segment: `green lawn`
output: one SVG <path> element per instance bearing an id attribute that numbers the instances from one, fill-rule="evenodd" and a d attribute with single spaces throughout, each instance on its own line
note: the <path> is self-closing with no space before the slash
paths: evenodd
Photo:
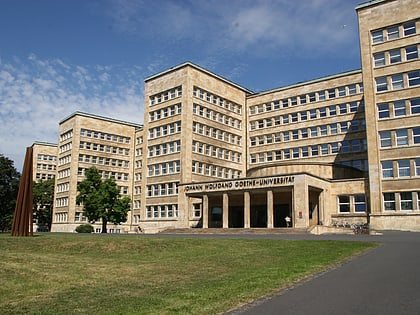
<path id="1" fill-rule="evenodd" d="M 180 238 L 132 236 L 48 234 L 32 237 L 12 237 L 8 234 L 0 234 L 0 314 L 7 314 L 218 314 L 284 287 L 338 263 L 375 245 L 371 243 L 327 241 L 303 241 L 235 239 Z"/>

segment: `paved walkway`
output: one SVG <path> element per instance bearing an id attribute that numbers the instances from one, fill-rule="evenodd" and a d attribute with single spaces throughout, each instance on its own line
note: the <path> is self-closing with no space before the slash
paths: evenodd
<path id="1" fill-rule="evenodd" d="M 361 314 L 365 315 L 374 314 L 411 314 L 420 314 L 420 233 L 400 232 L 391 231 L 376 236 L 360 235 L 330 235 L 326 236 L 296 235 L 256 235 L 248 236 L 256 238 L 261 237 L 280 239 L 325 239 L 370 241 L 381 242 L 381 246 L 336 268 L 316 276 L 309 280 L 281 292 L 276 296 L 266 299 L 262 299 L 235 311 L 230 312 L 231 315 L 278 314 L 308 315 L 319 314 L 325 315 L 330 314 Z"/>

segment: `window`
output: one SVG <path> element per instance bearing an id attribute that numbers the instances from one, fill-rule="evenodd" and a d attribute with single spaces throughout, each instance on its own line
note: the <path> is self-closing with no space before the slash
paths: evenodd
<path id="1" fill-rule="evenodd" d="M 312 147 L 311 145 L 311 155 L 314 156 L 318 156 L 318 147 L 317 145 L 313 145 Z"/>
<path id="2" fill-rule="evenodd" d="M 416 176 L 420 176 L 420 158 L 416 158 L 415 161 L 415 174 Z"/>
<path id="3" fill-rule="evenodd" d="M 403 23 L 403 28 L 404 36 L 408 36 L 414 34 L 416 34 L 416 28 L 415 21 L 410 21 L 412 22 L 408 22 L 404 24 Z"/>
<path id="4" fill-rule="evenodd" d="M 402 89 L 404 87 L 403 76 L 402 74 L 391 75 L 391 82 L 392 88 L 393 90 Z"/>
<path id="5" fill-rule="evenodd" d="M 375 79 L 376 83 L 376 90 L 377 92 L 386 91 L 388 90 L 387 83 L 387 78 L 385 77 L 380 77 Z"/>
<path id="6" fill-rule="evenodd" d="M 389 60 L 390 64 L 392 64 L 396 63 L 401 62 L 401 53 L 400 49 L 394 49 L 389 52 Z"/>
<path id="7" fill-rule="evenodd" d="M 326 125 L 322 125 L 321 127 L 320 125 L 320 135 L 323 136 L 327 135 L 327 127 Z"/>
<path id="8" fill-rule="evenodd" d="M 337 123 L 332 123 L 334 124 L 330 124 L 330 134 L 337 134 L 338 132 L 338 130 Z"/>
<path id="9" fill-rule="evenodd" d="M 413 71 L 415 72 L 408 73 L 408 86 L 415 86 L 420 85 L 420 71 Z"/>
<path id="10" fill-rule="evenodd" d="M 413 208 L 412 192 L 401 192 L 400 195 L 400 206 L 401 210 L 412 210 Z"/>
<path id="11" fill-rule="evenodd" d="M 317 127 L 310 127 L 310 133 L 311 137 L 315 137 L 319 135 L 318 134 Z"/>
<path id="12" fill-rule="evenodd" d="M 372 40 L 372 44 L 374 44 L 383 42 L 384 38 L 383 40 L 383 31 L 381 30 L 377 30 L 379 31 L 373 31 L 371 34 Z"/>
<path id="13" fill-rule="evenodd" d="M 326 108 L 324 107 L 320 108 L 319 109 L 319 116 L 322 117 L 326 117 Z"/>
<path id="14" fill-rule="evenodd" d="M 382 51 L 381 53 L 378 53 L 374 54 L 374 66 L 377 67 L 384 66 L 385 64 L 385 55 Z"/>
<path id="15" fill-rule="evenodd" d="M 344 86 L 340 87 L 338 89 L 338 96 L 341 97 L 346 96 L 346 87 Z"/>
<path id="16" fill-rule="evenodd" d="M 328 155 L 328 144 L 321 144 L 321 155 Z"/>
<path id="17" fill-rule="evenodd" d="M 377 104 L 378 112 L 379 119 L 389 118 L 390 116 L 389 108 L 389 104 L 387 103 Z"/>
<path id="18" fill-rule="evenodd" d="M 336 97 L 336 94 L 335 89 L 329 89 L 328 92 L 328 98 L 331 99 Z"/>
<path id="19" fill-rule="evenodd" d="M 405 48 L 406 61 L 407 60 L 418 59 L 418 50 L 416 45 L 414 46 L 410 46 Z"/>
<path id="20" fill-rule="evenodd" d="M 393 26 L 395 27 L 391 27 L 387 29 L 387 39 L 390 40 L 399 38 L 399 27 L 397 26 Z"/>
<path id="21" fill-rule="evenodd" d="M 408 145 L 408 133 L 407 129 L 399 129 L 401 130 L 396 130 L 396 145 L 399 146 L 403 146 Z"/>
<path id="22" fill-rule="evenodd" d="M 413 135 L 413 143 L 416 144 L 420 144 L 420 127 L 417 127 L 412 129 Z"/>
<path id="23" fill-rule="evenodd" d="M 355 212 L 365 212 L 366 210 L 366 199 L 364 194 L 358 194 L 354 196 L 354 208 Z"/>
<path id="24" fill-rule="evenodd" d="M 411 114 L 420 114 L 420 98 L 416 99 L 414 99 L 410 100 L 410 110 Z"/>
<path id="25" fill-rule="evenodd" d="M 398 166 L 398 177 L 408 177 L 411 175 L 410 172 L 410 160 L 400 160 L 397 162 Z"/>
<path id="26" fill-rule="evenodd" d="M 318 100 L 321 101 L 325 100 L 326 98 L 326 96 L 325 91 L 322 91 L 318 92 Z"/>
<path id="27" fill-rule="evenodd" d="M 406 114 L 405 101 L 403 100 L 398 101 L 394 102 L 394 116 L 396 117 L 401 116 L 405 116 Z"/>
<path id="28" fill-rule="evenodd" d="M 393 193 L 385 193 L 383 194 L 384 202 L 384 210 L 394 210 L 396 209 L 395 204 L 395 194 Z"/>
<path id="29" fill-rule="evenodd" d="M 346 141 L 346 140 L 342 142 L 340 150 L 341 153 L 347 153 L 351 150 L 350 149 L 349 141 Z"/>
<path id="30" fill-rule="evenodd" d="M 329 107 L 329 116 L 335 116 L 337 114 L 336 110 L 336 106 L 334 105 L 333 105 Z"/>
<path id="31" fill-rule="evenodd" d="M 316 119 L 317 117 L 317 113 L 316 109 L 312 109 L 311 111 L 310 109 L 310 119 Z"/>
<path id="32" fill-rule="evenodd" d="M 391 132 L 389 131 L 383 131 L 379 133 L 380 139 L 380 147 L 383 148 L 387 148 L 392 146 L 391 136 Z"/>
<path id="33" fill-rule="evenodd" d="M 348 132 L 348 122 L 340 122 L 340 131 L 341 133 L 345 133 Z"/>
<path id="34" fill-rule="evenodd" d="M 344 195 L 340 195 L 342 196 L 338 196 L 338 200 L 339 212 L 342 213 L 349 213 L 350 211 L 350 196 Z"/>

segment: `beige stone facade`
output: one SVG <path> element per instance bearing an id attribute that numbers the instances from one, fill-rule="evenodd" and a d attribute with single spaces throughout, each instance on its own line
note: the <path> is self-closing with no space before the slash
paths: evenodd
<path id="1" fill-rule="evenodd" d="M 93 164 L 103 171 L 104 176 L 115 176 L 124 196 L 131 196 L 133 203 L 128 222 L 112 229 L 116 232 L 143 232 L 150 233 L 173 228 L 262 228 L 330 226 L 336 223 L 368 223 L 375 229 L 420 230 L 420 63 L 419 54 L 420 32 L 420 8 L 415 0 L 383 0 L 364 3 L 356 8 L 359 20 L 362 69 L 258 93 L 253 92 L 192 63 L 185 63 L 145 79 L 144 126 L 127 123 L 92 115 L 76 113 L 61 122 L 57 164 L 56 190 L 53 231 L 71 231 L 84 220 L 81 209 L 75 205 L 76 185 L 83 177 L 83 170 Z"/>
<path id="2" fill-rule="evenodd" d="M 32 145 L 33 153 L 33 180 L 38 182 L 38 181 L 51 179 L 55 177 L 56 172 L 57 158 L 57 144 L 48 143 L 44 142 L 36 142 Z"/>

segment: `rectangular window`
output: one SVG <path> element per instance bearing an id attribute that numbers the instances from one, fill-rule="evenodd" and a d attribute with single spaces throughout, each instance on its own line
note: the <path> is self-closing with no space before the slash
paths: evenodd
<path id="1" fill-rule="evenodd" d="M 418 99 L 411 99 L 410 102 L 410 110 L 411 114 L 420 114 L 420 98 L 416 98 Z"/>
<path id="2" fill-rule="evenodd" d="M 380 140 L 380 147 L 383 148 L 388 148 L 392 146 L 391 136 L 391 132 L 389 131 L 381 131 L 383 132 L 379 132 Z"/>
<path id="3" fill-rule="evenodd" d="M 387 91 L 388 89 L 387 82 L 387 78 L 385 77 L 380 77 L 375 79 L 376 83 L 376 91 L 378 92 Z"/>
<path id="4" fill-rule="evenodd" d="M 395 27 L 391 27 L 387 29 L 387 38 L 388 40 L 397 39 L 399 38 L 399 27 L 397 26 L 393 26 Z"/>
<path id="5" fill-rule="evenodd" d="M 320 129 L 320 135 L 323 136 L 327 135 L 327 126 L 325 125 L 323 125 L 319 127 Z"/>
<path id="6" fill-rule="evenodd" d="M 407 62 L 409 60 L 418 59 L 418 50 L 417 45 L 413 46 L 410 46 L 405 48 L 405 53 Z"/>
<path id="7" fill-rule="evenodd" d="M 383 40 L 383 31 L 381 30 L 377 30 L 379 31 L 375 31 L 371 32 L 372 42 L 372 44 L 375 44 L 383 42 L 384 38 Z"/>
<path id="8" fill-rule="evenodd" d="M 344 195 L 340 195 L 342 196 L 338 196 L 338 200 L 339 212 L 342 213 L 349 213 L 350 211 L 350 196 Z"/>
<path id="9" fill-rule="evenodd" d="M 336 105 L 333 105 L 329 107 L 329 116 L 335 116 L 337 114 L 336 109 Z"/>
<path id="10" fill-rule="evenodd" d="M 348 153 L 350 150 L 350 146 L 349 141 L 346 141 L 346 140 L 342 142 L 341 145 L 340 152 L 343 153 Z"/>
<path id="11" fill-rule="evenodd" d="M 321 101 L 325 100 L 326 98 L 326 96 L 325 91 L 322 91 L 318 92 L 318 100 Z"/>
<path id="12" fill-rule="evenodd" d="M 413 144 L 420 144 L 420 127 L 417 127 L 412 129 L 413 137 Z"/>
<path id="13" fill-rule="evenodd" d="M 398 63 L 401 62 L 401 53 L 400 49 L 394 49 L 389 52 L 389 60 L 390 64 Z"/>
<path id="14" fill-rule="evenodd" d="M 378 112 L 379 119 L 389 118 L 390 116 L 389 108 L 389 104 L 387 103 L 377 104 Z"/>
<path id="15" fill-rule="evenodd" d="M 396 145 L 399 146 L 404 146 L 408 145 L 408 130 L 406 129 L 399 129 L 401 130 L 396 130 Z"/>
<path id="16" fill-rule="evenodd" d="M 330 124 L 330 133 L 331 135 L 339 133 L 338 132 L 338 130 L 337 123 L 332 123 L 334 124 Z"/>
<path id="17" fill-rule="evenodd" d="M 398 177 L 408 177 L 411 175 L 410 172 L 410 160 L 399 160 L 397 161 L 398 167 Z"/>
<path id="18" fill-rule="evenodd" d="M 289 131 L 285 131 L 284 133 L 283 131 L 283 141 L 289 141 L 290 140 Z"/>
<path id="19" fill-rule="evenodd" d="M 402 74 L 391 75 L 391 81 L 392 89 L 395 90 L 402 89 L 404 87 L 403 76 Z"/>
<path id="20" fill-rule="evenodd" d="M 414 34 L 416 34 L 416 26 L 415 21 L 410 21 L 412 22 L 408 22 L 404 24 L 403 23 L 403 28 L 404 36 L 408 36 Z"/>
<path id="21" fill-rule="evenodd" d="M 319 117 L 326 117 L 326 108 L 324 107 L 320 108 L 319 109 Z"/>
<path id="22" fill-rule="evenodd" d="M 347 112 L 347 104 L 340 104 L 339 107 L 339 113 L 342 114 L 346 114 Z"/>
<path id="23" fill-rule="evenodd" d="M 318 154 L 318 147 L 317 145 L 313 145 L 312 147 L 311 145 L 311 155 L 314 156 L 318 156 L 319 152 Z"/>
<path id="24" fill-rule="evenodd" d="M 328 155 L 328 144 L 321 144 L 321 155 Z"/>
<path id="25" fill-rule="evenodd" d="M 385 64 L 385 55 L 382 51 L 381 53 L 378 53 L 374 54 L 374 66 L 377 67 L 384 66 Z"/>
<path id="26" fill-rule="evenodd" d="M 317 127 L 310 127 L 311 137 L 315 137 L 318 136 L 318 132 Z"/>
<path id="27" fill-rule="evenodd" d="M 349 95 L 353 95 L 357 93 L 356 88 L 356 84 L 351 84 L 353 85 L 349 85 Z"/>
<path id="28" fill-rule="evenodd" d="M 412 192 L 401 192 L 400 195 L 400 206 L 401 210 L 413 210 L 413 203 L 412 196 Z"/>
<path id="29" fill-rule="evenodd" d="M 355 212 L 366 212 L 366 199 L 364 194 L 358 194 L 354 196 L 354 206 Z"/>
<path id="30" fill-rule="evenodd" d="M 395 194 L 393 193 L 385 193 L 383 194 L 384 202 L 384 210 L 388 211 L 389 210 L 394 210 L 396 209 L 395 204 Z"/>
<path id="31" fill-rule="evenodd" d="M 316 109 L 312 109 L 311 111 L 310 109 L 310 119 L 316 119 L 317 117 L 317 113 Z"/>
<path id="32" fill-rule="evenodd" d="M 401 116 L 405 116 L 406 114 L 405 100 L 401 100 L 399 101 L 394 102 L 394 116 L 396 117 Z"/>
<path id="33" fill-rule="evenodd" d="M 328 98 L 331 99 L 336 97 L 336 94 L 335 89 L 329 89 L 328 92 Z"/>
<path id="34" fill-rule="evenodd" d="M 415 174 L 416 176 L 420 176 L 420 158 L 416 158 L 415 161 Z"/>
<path id="35" fill-rule="evenodd" d="M 348 122 L 340 122 L 340 131 L 341 133 L 345 133 L 348 132 Z"/>
<path id="36" fill-rule="evenodd" d="M 420 71 L 413 71 L 415 72 L 408 73 L 408 86 L 415 86 L 420 85 Z"/>
<path id="37" fill-rule="evenodd" d="M 344 86 L 340 87 L 338 89 L 338 95 L 339 97 L 343 97 L 346 96 L 346 87 Z"/>
<path id="38" fill-rule="evenodd" d="M 309 155 L 309 148 L 307 146 L 303 146 L 305 147 L 302 147 L 302 157 L 308 157 Z"/>

